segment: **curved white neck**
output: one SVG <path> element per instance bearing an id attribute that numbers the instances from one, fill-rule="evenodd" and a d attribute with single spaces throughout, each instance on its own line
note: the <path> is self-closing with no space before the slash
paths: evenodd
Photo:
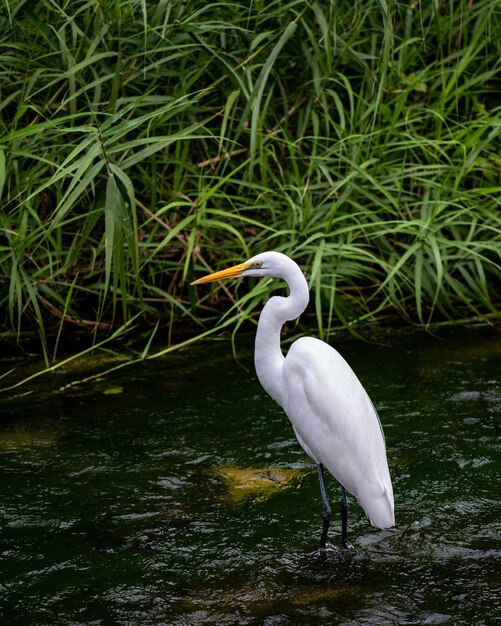
<path id="1" fill-rule="evenodd" d="M 290 292 L 289 297 L 274 296 L 266 304 L 261 314 L 256 335 L 255 346 L 255 368 L 260 382 L 267 392 L 278 404 L 282 405 L 282 369 L 284 358 L 280 345 L 280 339 L 281 329 L 284 323 L 298 318 L 308 305 L 309 293 L 306 280 L 298 266 L 294 264 L 296 270 L 287 279 Z"/>

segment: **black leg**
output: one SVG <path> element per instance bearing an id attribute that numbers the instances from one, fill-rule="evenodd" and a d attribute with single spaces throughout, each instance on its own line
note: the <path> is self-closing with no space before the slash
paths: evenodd
<path id="1" fill-rule="evenodd" d="M 318 475 L 320 484 L 320 488 L 322 499 L 322 508 L 323 526 L 320 543 L 320 550 L 325 550 L 326 548 L 328 529 L 329 529 L 331 514 L 331 510 L 329 502 L 326 491 L 324 478 L 323 465 L 321 464 L 317 464 Z"/>
<path id="2" fill-rule="evenodd" d="M 348 510 L 349 508 L 346 490 L 342 485 L 341 488 L 341 519 L 342 525 L 341 542 L 343 548 L 348 548 L 352 547 L 348 540 L 348 531 L 347 533 L 348 525 Z"/>

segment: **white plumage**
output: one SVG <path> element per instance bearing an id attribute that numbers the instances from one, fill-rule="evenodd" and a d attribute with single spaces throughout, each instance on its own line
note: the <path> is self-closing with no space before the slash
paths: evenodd
<path id="1" fill-rule="evenodd" d="M 314 338 L 304 338 L 294 342 L 284 361 L 283 372 L 286 400 L 282 406 L 292 423 L 299 441 L 316 463 L 322 463 L 346 490 L 357 498 L 372 523 L 379 528 L 394 526 L 393 491 L 387 463 L 384 439 L 377 414 L 365 390 L 352 370 L 340 354 L 326 343 Z"/>
<path id="2" fill-rule="evenodd" d="M 287 297 L 275 296 L 269 299 L 261 314 L 256 335 L 255 356 L 256 371 L 261 384 L 274 400 L 283 407 L 304 450 L 318 464 L 324 508 L 324 528 L 320 548 L 325 548 L 330 512 L 323 482 L 322 465 L 330 472 L 346 490 L 356 497 L 373 524 L 381 529 L 394 526 L 394 509 L 392 485 L 388 468 L 384 437 L 379 419 L 370 399 L 354 372 L 339 353 L 323 341 L 309 337 L 296 340 L 284 358 L 280 345 L 280 331 L 284 322 L 296 319 L 306 308 L 309 298 L 307 283 L 297 264 L 285 255 L 277 252 L 265 252 L 231 268 L 204 277 L 194 282 L 201 283 L 230 277 L 249 276 L 272 276 L 286 281 L 290 291 Z M 347 544 L 345 533 L 346 523 L 344 518 L 343 546 Z"/>

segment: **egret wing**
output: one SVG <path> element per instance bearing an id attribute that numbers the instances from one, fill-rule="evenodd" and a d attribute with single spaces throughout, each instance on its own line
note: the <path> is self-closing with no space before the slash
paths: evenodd
<path id="1" fill-rule="evenodd" d="M 293 344 L 284 362 L 283 373 L 286 392 L 283 407 L 292 423 L 299 440 L 308 454 L 318 463 L 322 463 L 347 490 L 357 497 L 371 519 L 377 526 L 391 526 L 393 517 L 393 493 L 387 464 L 384 438 L 378 416 L 368 395 L 353 371 L 337 351 L 320 340 L 304 337 Z"/>

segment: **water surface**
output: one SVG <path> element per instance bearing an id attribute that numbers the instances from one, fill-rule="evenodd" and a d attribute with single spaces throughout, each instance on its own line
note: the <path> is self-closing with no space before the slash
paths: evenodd
<path id="1" fill-rule="evenodd" d="M 485 327 L 443 332 L 437 337 L 423 335 L 394 340 L 390 346 L 343 342 L 338 348 L 355 369 L 377 406 L 385 429 L 390 469 L 394 483 L 397 527 L 383 532 L 371 527 L 359 506 L 351 500 L 350 537 L 354 551 L 333 550 L 324 560 L 316 554 L 321 526 L 321 507 L 316 471 L 295 440 L 285 414 L 262 392 L 252 367 L 252 342 L 241 336 L 237 344 L 240 365 L 234 360 L 228 340 L 207 343 L 153 362 L 129 368 L 103 380 L 57 392 L 74 374 L 55 375 L 31 392 L 0 399 L 0 615 L 2 624 L 160 625 L 237 624 L 494 624 L 501 614 L 501 507 L 500 500 L 501 334 Z M 332 478 L 327 482 L 333 507 L 332 544 L 339 543 L 338 487 Z"/>

